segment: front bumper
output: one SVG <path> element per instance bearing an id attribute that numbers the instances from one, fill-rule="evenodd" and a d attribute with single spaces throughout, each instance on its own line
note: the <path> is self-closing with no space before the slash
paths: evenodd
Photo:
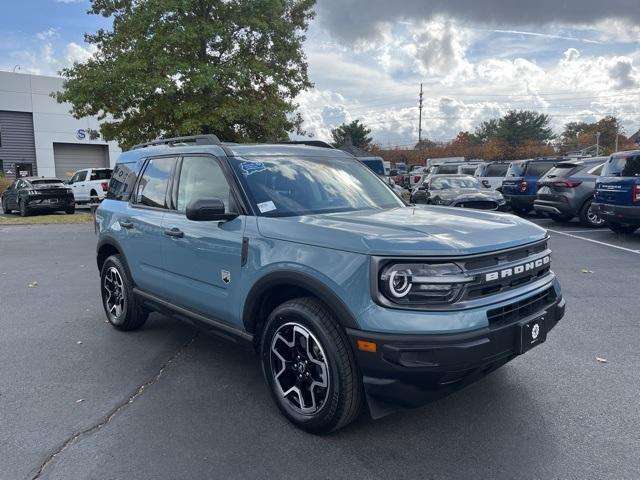
<path id="1" fill-rule="evenodd" d="M 414 408 L 443 397 L 483 377 L 519 355 L 520 325 L 538 318 L 543 318 L 545 337 L 540 342 L 544 342 L 547 334 L 565 314 L 565 299 L 559 294 L 553 296 L 552 300 L 543 305 L 530 304 L 530 310 L 524 310 L 522 315 L 504 323 L 500 323 L 469 332 L 452 334 L 420 334 L 414 335 L 373 333 L 350 329 L 347 332 L 361 370 L 365 389 L 373 416 L 378 417 L 375 412 L 390 405 L 408 408 Z M 358 340 L 375 343 L 377 348 L 375 352 L 362 351 L 358 347 Z"/>
<path id="2" fill-rule="evenodd" d="M 610 222 L 635 225 L 640 225 L 640 204 L 637 206 L 625 206 L 600 203 L 594 203 L 592 205 L 593 212 L 606 221 Z"/>
<path id="3" fill-rule="evenodd" d="M 524 195 L 526 194 L 518 195 L 513 195 L 502 193 L 507 203 L 511 208 L 520 209 L 527 208 L 529 209 L 533 207 L 534 202 L 537 198 L 536 195 Z"/>

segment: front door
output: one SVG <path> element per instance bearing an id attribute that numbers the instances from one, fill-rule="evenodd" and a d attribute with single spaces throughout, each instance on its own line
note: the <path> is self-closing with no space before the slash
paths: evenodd
<path id="1" fill-rule="evenodd" d="M 69 185 L 72 189 L 74 196 L 76 202 L 86 202 L 89 200 L 87 190 L 86 184 L 87 170 L 83 170 L 75 173 L 69 182 Z"/>
<path id="2" fill-rule="evenodd" d="M 187 219 L 184 212 L 190 201 L 202 198 L 219 198 L 224 202 L 227 212 L 237 212 L 237 207 L 233 201 L 230 185 L 219 159 L 206 155 L 182 157 L 179 176 L 176 176 L 177 190 L 175 209 L 166 213 L 164 220 L 164 258 L 169 280 L 165 294 L 177 304 L 222 321 L 238 318 L 241 274 L 241 247 L 246 217 L 240 216 L 230 221 L 192 221 Z"/>
<path id="3" fill-rule="evenodd" d="M 162 222 L 168 209 L 168 187 L 177 161 L 176 157 L 159 157 L 149 159 L 137 184 L 135 192 L 130 202 L 118 217 L 118 227 L 125 238 L 121 242 L 128 265 L 135 284 L 143 290 L 152 293 L 161 292 L 166 284 L 166 277 L 162 252 L 163 232 Z"/>

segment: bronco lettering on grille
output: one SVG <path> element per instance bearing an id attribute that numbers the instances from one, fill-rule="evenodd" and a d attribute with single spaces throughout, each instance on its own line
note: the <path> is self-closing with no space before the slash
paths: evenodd
<path id="1" fill-rule="evenodd" d="M 534 270 L 541 268 L 550 263 L 550 256 L 548 255 L 539 259 L 516 266 L 485 274 L 485 281 L 488 282 L 515 276 Z"/>

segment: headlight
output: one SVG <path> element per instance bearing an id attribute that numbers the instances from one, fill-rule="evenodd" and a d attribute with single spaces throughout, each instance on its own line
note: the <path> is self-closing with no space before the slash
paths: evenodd
<path id="1" fill-rule="evenodd" d="M 465 275 L 461 268 L 452 263 L 433 264 L 411 263 L 394 263 L 386 266 L 380 271 L 379 280 L 379 289 L 386 299 L 394 303 L 402 305 L 435 305 L 452 303 L 457 299 L 465 284 L 474 281 L 473 277 Z"/>

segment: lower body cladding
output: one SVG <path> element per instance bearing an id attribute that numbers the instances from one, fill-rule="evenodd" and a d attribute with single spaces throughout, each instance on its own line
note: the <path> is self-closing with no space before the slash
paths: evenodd
<path id="1" fill-rule="evenodd" d="M 363 375 L 364 386 L 372 418 L 379 418 L 400 408 L 415 408 L 448 395 L 485 376 L 519 355 L 544 342 L 548 333 L 564 315 L 565 302 L 562 296 L 552 288 L 502 307 L 487 310 L 489 326 L 481 329 L 463 333 L 445 334 L 382 334 L 353 330 L 347 331 Z"/>
<path id="2" fill-rule="evenodd" d="M 640 225 L 640 203 L 636 206 L 612 205 L 614 204 L 596 203 L 591 204 L 594 212 L 600 217 L 606 221 L 612 223 L 617 223 L 631 225 Z"/>

